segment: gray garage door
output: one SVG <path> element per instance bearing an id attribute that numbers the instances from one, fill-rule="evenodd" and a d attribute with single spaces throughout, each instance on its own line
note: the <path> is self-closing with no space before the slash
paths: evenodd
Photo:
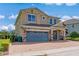
<path id="1" fill-rule="evenodd" d="M 48 41 L 48 32 L 27 32 L 26 39 L 27 42 L 43 42 Z"/>

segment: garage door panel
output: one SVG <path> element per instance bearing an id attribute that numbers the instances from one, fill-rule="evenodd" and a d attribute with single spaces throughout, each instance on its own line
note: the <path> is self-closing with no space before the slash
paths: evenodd
<path id="1" fill-rule="evenodd" d="M 27 34 L 26 41 L 29 42 L 39 42 L 48 41 L 48 32 L 27 32 Z"/>

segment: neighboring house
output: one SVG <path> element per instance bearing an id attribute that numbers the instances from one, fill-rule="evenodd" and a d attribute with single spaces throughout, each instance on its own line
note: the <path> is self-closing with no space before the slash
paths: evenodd
<path id="1" fill-rule="evenodd" d="M 65 36 L 65 27 L 63 26 L 57 25 L 60 21 L 58 17 L 49 16 L 37 8 L 30 8 L 21 10 L 20 11 L 15 24 L 15 34 L 17 35 L 21 35 L 23 40 L 23 41 L 30 42 L 42 42 L 46 41 L 59 40 L 64 40 Z"/>
<path id="2" fill-rule="evenodd" d="M 79 33 L 79 20 L 77 19 L 69 19 L 71 20 L 64 21 L 64 23 L 66 26 L 66 31 L 67 33 L 65 34 L 69 36 L 71 32 L 75 32 L 74 31 Z"/>

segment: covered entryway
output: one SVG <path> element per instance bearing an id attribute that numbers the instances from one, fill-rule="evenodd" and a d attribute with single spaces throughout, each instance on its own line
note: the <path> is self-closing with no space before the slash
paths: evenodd
<path id="1" fill-rule="evenodd" d="M 54 40 L 65 40 L 65 34 L 66 30 L 65 32 L 65 27 L 62 22 L 59 22 L 58 24 L 51 26 L 51 39 Z"/>
<path id="2" fill-rule="evenodd" d="M 47 43 L 48 39 L 48 32 L 44 32 L 32 31 L 28 31 L 26 35 L 26 42 L 45 42 L 46 41 Z"/>
<path id="3" fill-rule="evenodd" d="M 55 31 L 57 30 L 53 31 L 53 40 L 57 40 L 57 31 Z"/>
<path id="4" fill-rule="evenodd" d="M 54 30 L 53 33 L 53 40 L 64 40 L 64 34 L 62 30 Z"/>

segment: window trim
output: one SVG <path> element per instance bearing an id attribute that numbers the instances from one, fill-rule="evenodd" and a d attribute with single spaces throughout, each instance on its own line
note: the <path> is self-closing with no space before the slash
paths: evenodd
<path id="1" fill-rule="evenodd" d="M 45 16 L 43 16 L 42 15 L 42 21 L 43 20 L 44 20 L 46 19 Z M 43 19 L 43 17 L 44 17 L 45 18 Z"/>
<path id="2" fill-rule="evenodd" d="M 54 24 L 58 24 L 57 23 L 56 21 L 57 21 L 55 17 L 54 20 Z"/>
<path id="3" fill-rule="evenodd" d="M 28 14 L 27 17 L 29 23 L 35 23 L 36 19 L 36 15 L 34 14 Z M 31 21 L 33 20 L 29 21 L 28 15 L 34 15 L 35 16 L 35 20 L 33 21 Z"/>
<path id="4" fill-rule="evenodd" d="M 51 24 L 52 26 L 53 22 L 53 19 L 51 17 L 49 20 L 49 24 Z M 52 24 L 50 22 L 52 19 Z"/>

